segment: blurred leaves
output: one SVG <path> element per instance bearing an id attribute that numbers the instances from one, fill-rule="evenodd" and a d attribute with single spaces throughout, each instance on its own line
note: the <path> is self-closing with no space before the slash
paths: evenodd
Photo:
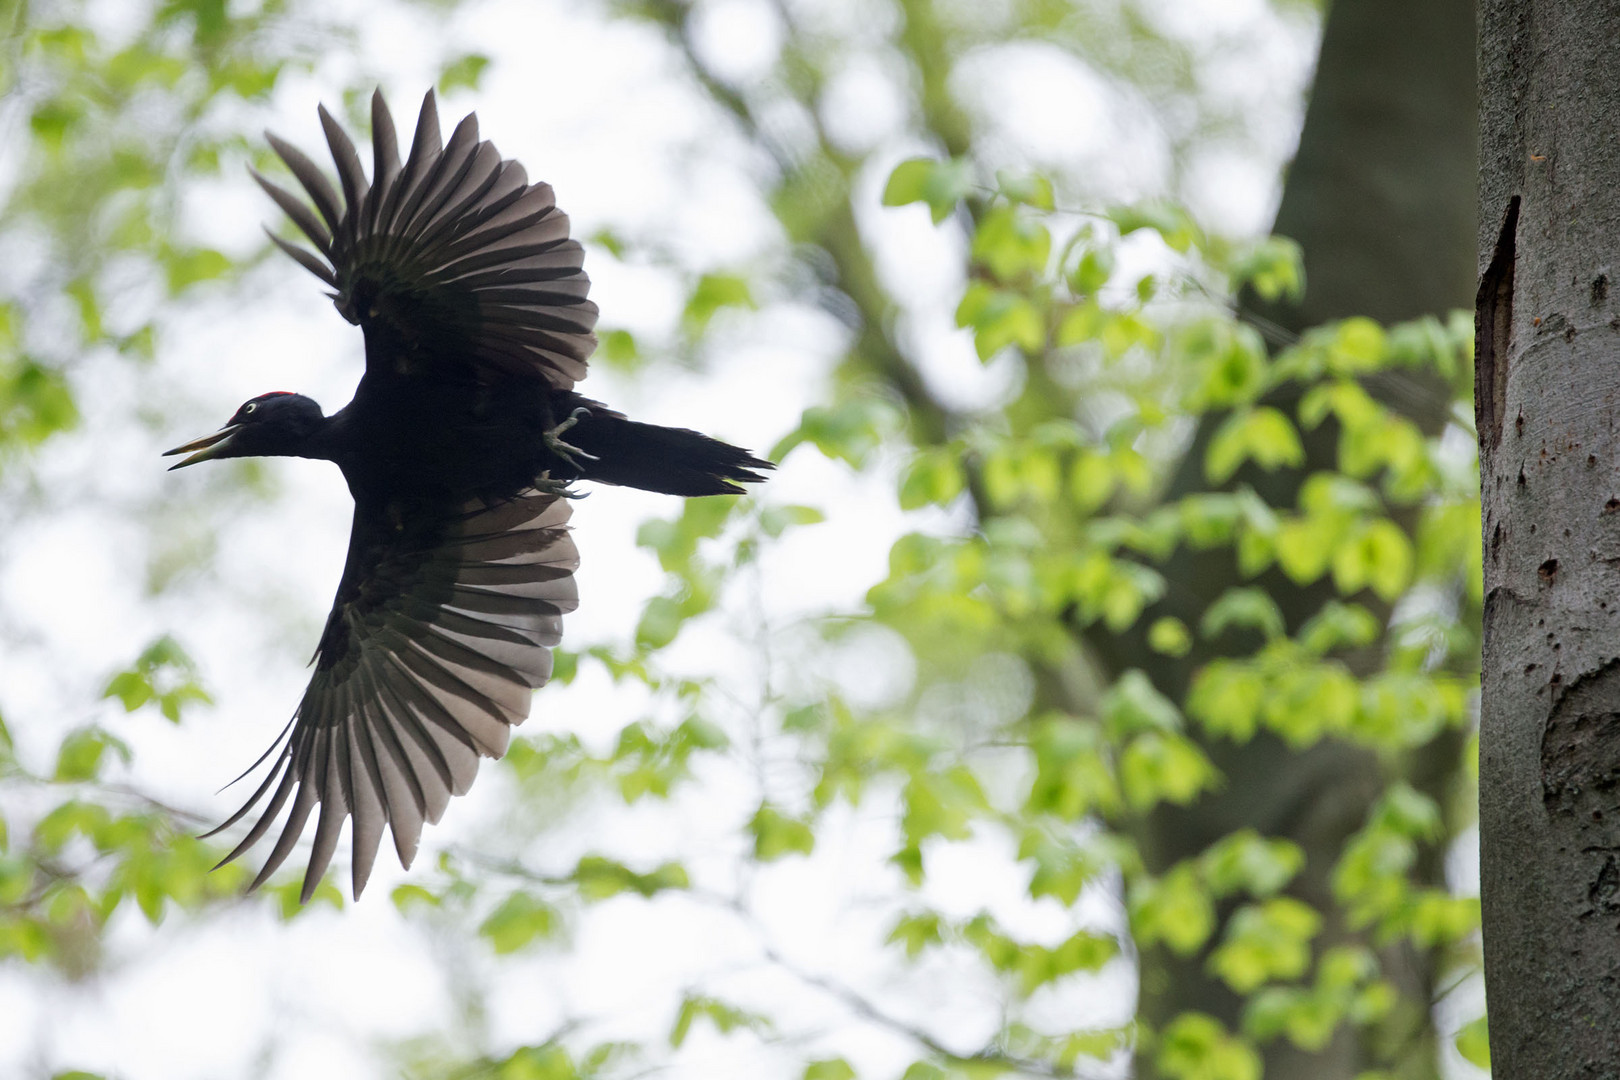
<path id="1" fill-rule="evenodd" d="M 774 326 L 790 302 L 830 312 L 843 340 L 825 399 L 809 405 L 769 456 L 821 457 L 887 486 L 906 523 L 862 604 L 798 627 L 805 641 L 736 614 L 782 540 L 818 554 L 823 509 L 761 497 L 692 499 L 639 527 L 635 541 L 665 576 L 622 635 L 557 653 L 555 681 L 623 690 L 625 716 L 553 720 L 513 741 L 503 766 L 519 831 L 613 801 L 636 821 L 685 814 L 713 775 L 731 800 L 726 854 L 611 839 L 596 850 L 525 835 L 552 868 L 449 851 L 390 894 L 402 917 L 502 965 L 564 948 L 586 904 L 708 905 L 752 932 L 744 884 L 771 874 L 826 873 L 847 814 L 881 823 L 868 888 L 891 905 L 885 947 L 893 963 L 953 963 L 986 977 L 994 1035 L 960 1054 L 861 999 L 832 969 L 812 984 L 917 1047 L 904 1080 L 1070 1073 L 1129 1055 L 1178 1080 L 1257 1080 L 1268 1043 L 1316 1054 L 1341 1032 L 1383 1054 L 1401 1005 L 1383 964 L 1401 949 L 1467 971 L 1478 903 L 1422 881 L 1420 869 L 1467 821 L 1408 775 L 1413 753 L 1439 750 L 1458 782 L 1475 707 L 1481 586 L 1476 461 L 1464 418 L 1433 435 L 1402 411 L 1414 386 L 1443 386 L 1465 419 L 1473 340 L 1467 313 L 1391 326 L 1353 317 L 1269 344 L 1241 304 L 1297 299 L 1306 285 L 1298 246 L 1280 237 L 1233 238 L 1163 194 L 1120 205 L 1084 179 L 998 161 L 1000 144 L 959 98 L 961 60 L 1030 39 L 1068 50 L 1145 107 L 1207 120 L 1203 132 L 1247 130 L 1195 92 L 1190 45 L 1158 32 L 1134 5 L 903 5 L 878 57 L 900 72 L 911 145 L 931 149 L 880 174 L 882 206 L 923 206 L 952 254 L 950 319 L 1004 387 L 969 406 L 944 390 L 913 310 L 886 286 L 860 183 L 878 157 L 837 142 L 823 123 L 834 59 L 865 54 L 830 29 L 784 23 L 778 60 L 760 80 L 708 70 L 692 24 L 700 5 L 634 0 L 613 11 L 648 24 L 767 166 L 755 171 L 784 243 L 735 263 L 693 265 L 609 222 L 593 241 L 618 262 L 648 256 L 676 282 L 668 335 L 606 326 L 596 361 L 643 378 L 669 357 L 701 358 L 740 327 Z M 0 219 L 0 239 L 39 248 L 0 300 L 0 470 L 28 469 L 35 449 L 78 423 L 85 356 L 144 366 L 161 354 L 160 309 L 211 289 L 232 289 L 257 255 L 190 234 L 182 209 L 193 186 L 264 155 L 241 121 L 353 33 L 287 4 L 159 3 L 116 43 L 69 6 L 30 14 L 0 76 L 28 130 Z M 130 753 L 113 716 L 68 721 L 33 772 L 0 736 L 0 782 L 34 794 L 0 818 L 0 955 L 82 976 L 102 963 L 103 929 L 125 901 L 149 924 L 235 900 L 246 873 L 191 836 L 198 824 L 124 786 Z M 1267 737 L 1291 756 L 1342 743 L 1377 760 L 1382 791 L 1341 850 L 1324 853 L 1248 828 L 1212 833 L 1197 855 L 1160 866 L 1144 825 L 1232 790 L 1217 764 L 1230 745 Z M 556 1080 L 612 1075 L 710 1037 L 767 1039 L 801 1057 L 803 1080 L 855 1080 L 834 1026 L 807 1044 L 795 1019 L 703 984 L 669 1002 L 667 1047 L 578 1043 L 574 1033 L 494 1052 L 447 1049 L 422 1074 Z M 1237 1020 L 1186 1011 L 1157 1026 L 1049 1020 L 1065 987 L 1096 988 L 1174 955 L 1242 1000 Z M 182 723 L 208 695 L 194 663 L 164 636 L 104 682 L 103 699 Z M 1005 852 L 1049 932 L 938 899 L 951 861 L 987 848 Z M 877 666 L 915 670 L 878 704 L 842 684 L 864 630 L 885 635 Z M 443 92 L 476 90 L 492 68 L 488 54 L 448 49 L 431 67 Z M 1484 1018 L 1455 1035 L 1466 1060 L 1486 1062 Z M 297 881 L 268 886 L 268 904 L 294 918 Z M 1331 902 L 1300 886 L 1309 865 L 1331 875 Z M 1123 901 L 1124 926 L 1094 918 L 1096 899 Z M 1196 595 L 1169 586 L 1192 559 L 1202 574 Z M 1293 587 L 1314 597 L 1304 613 L 1276 599 Z M 757 698 L 739 672 L 761 657 Z M 848 573 L 827 553 L 814 573 Z"/>

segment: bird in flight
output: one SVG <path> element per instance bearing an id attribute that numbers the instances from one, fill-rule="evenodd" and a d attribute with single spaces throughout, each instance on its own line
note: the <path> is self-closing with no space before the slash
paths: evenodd
<path id="1" fill-rule="evenodd" d="M 338 187 L 301 151 L 270 134 L 269 143 L 307 193 L 311 205 L 255 172 L 255 178 L 315 248 L 270 239 L 328 286 L 339 313 L 364 332 L 366 370 L 350 403 L 329 416 L 307 396 L 277 391 L 244 402 L 221 430 L 166 452 L 187 455 L 174 469 L 219 457 L 290 456 L 329 460 L 339 466 L 356 503 L 346 561 L 313 661 L 314 673 L 290 723 L 263 757 L 275 762 L 254 795 L 215 832 L 237 823 L 269 795 L 264 811 L 222 865 L 260 841 L 290 798 L 287 820 L 251 890 L 286 861 L 317 805 L 320 811 L 301 896 L 307 902 L 331 862 L 345 818 L 352 818 L 352 888 L 359 898 L 387 825 L 402 865 L 410 867 L 424 822 L 437 822 L 452 795 L 467 792 L 482 756 L 499 758 L 550 672 L 562 615 L 576 607 L 577 550 L 567 530 L 571 482 L 596 481 L 682 496 L 736 493 L 772 464 L 698 432 L 639 423 L 574 392 L 595 344 L 596 305 L 588 299 L 582 252 L 547 183 L 530 184 L 520 163 L 503 159 L 469 114 L 442 144 L 434 94 L 428 92 L 404 163 L 392 119 L 380 92 L 371 99 L 373 163 L 369 182 L 354 144 L 323 106 L 318 112 L 337 170 Z"/>

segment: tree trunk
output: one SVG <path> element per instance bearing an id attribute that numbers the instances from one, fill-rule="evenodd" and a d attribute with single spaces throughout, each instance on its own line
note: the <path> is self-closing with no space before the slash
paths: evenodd
<path id="1" fill-rule="evenodd" d="M 1620 257 L 1620 3 L 1486 0 L 1481 23 L 1482 155 L 1476 406 L 1482 462 L 1486 594 L 1482 683 L 1480 810 L 1485 957 L 1494 1075 L 1504 1080 L 1608 1077 L 1620 1074 L 1620 734 L 1620 438 L 1620 323 L 1611 281 Z"/>

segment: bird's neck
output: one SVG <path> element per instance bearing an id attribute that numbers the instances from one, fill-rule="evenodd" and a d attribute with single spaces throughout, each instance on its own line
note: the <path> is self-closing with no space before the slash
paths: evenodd
<path id="1" fill-rule="evenodd" d="M 313 421 L 309 429 L 299 441 L 285 452 L 285 456 L 293 456 L 321 460 L 338 461 L 345 445 L 343 435 L 346 426 L 343 421 L 343 410 L 330 416 L 322 415 Z"/>

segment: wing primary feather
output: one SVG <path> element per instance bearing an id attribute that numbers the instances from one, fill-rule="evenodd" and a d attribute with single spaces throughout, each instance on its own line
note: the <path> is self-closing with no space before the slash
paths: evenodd
<path id="1" fill-rule="evenodd" d="M 232 815 L 215 827 L 199 835 L 198 839 L 208 839 L 232 826 L 249 812 L 263 796 L 268 788 L 279 778 L 286 760 L 292 753 L 292 748 L 289 743 L 282 751 L 262 782 L 250 797 Z M 260 758 L 260 762 L 280 745 L 280 739 Z M 257 767 L 257 763 L 236 779 L 239 780 Z M 228 856 L 221 864 L 230 859 Z"/>
<path id="2" fill-rule="evenodd" d="M 286 241 L 266 228 L 265 231 L 270 240 L 307 270 L 331 287 L 339 288 L 338 282 L 330 270 L 317 256 L 305 249 Z"/>
<path id="3" fill-rule="evenodd" d="M 370 729 L 375 737 L 374 742 L 382 745 L 392 769 L 383 770 L 385 786 L 391 777 L 396 785 L 403 785 L 403 794 L 408 798 L 401 798 L 398 790 L 388 793 L 388 805 L 395 814 L 408 802 L 415 808 L 418 818 L 425 811 L 426 799 L 414 765 L 400 740 L 396 723 L 390 714 L 372 664 L 368 661 L 358 666 L 357 672 L 368 707 L 374 714 L 375 723 Z M 378 754 L 380 769 L 384 755 Z"/>
<path id="4" fill-rule="evenodd" d="M 240 842 L 214 866 L 214 870 L 233 861 L 257 843 L 268 830 L 293 790 L 297 787 L 298 777 L 285 757 L 277 763 L 280 782 L 274 794 L 266 806 L 264 811 Z"/>
<path id="5" fill-rule="evenodd" d="M 393 715 L 403 735 L 408 737 L 422 751 L 433 771 L 434 777 L 447 794 L 455 785 L 455 774 L 451 764 L 436 740 L 430 734 L 400 686 L 408 686 L 414 690 L 415 684 L 390 653 L 383 659 L 395 672 L 377 674 L 377 682 L 385 705 L 391 705 Z M 445 799 L 440 799 L 436 789 L 430 792 L 425 779 L 418 777 L 424 798 L 423 811 L 428 821 L 436 821 Z"/>
<path id="6" fill-rule="evenodd" d="M 503 665 L 448 638 L 438 637 L 433 640 L 433 651 L 413 640 L 410 650 L 396 653 L 427 692 L 437 700 L 466 737 L 472 748 L 484 756 L 499 757 L 502 750 L 493 748 L 507 729 L 527 717 L 529 702 L 528 687 Z M 447 696 L 453 702 L 474 706 L 482 719 L 488 719 L 491 737 L 487 740 L 443 705 L 440 695 Z M 510 696 L 522 700 L 509 703 L 497 700 L 490 694 L 497 689 L 490 682 L 506 683 Z"/>
<path id="7" fill-rule="evenodd" d="M 454 185 L 446 194 L 442 203 L 424 224 L 417 240 L 425 253 L 431 253 L 443 234 L 464 226 L 461 217 L 470 207 L 485 198 L 499 180 L 501 160 L 497 149 L 490 143 L 483 143 L 476 146 L 469 161 Z"/>
<path id="8" fill-rule="evenodd" d="M 400 233 L 414 238 L 429 223 L 473 163 L 477 146 L 476 116 L 470 114 L 455 129 L 429 174 L 421 181 L 418 196 L 402 215 Z"/>
<path id="9" fill-rule="evenodd" d="M 343 216 L 336 191 L 321 170 L 305 155 L 295 147 L 271 133 L 266 131 L 267 141 L 308 192 L 334 237 L 341 229 Z"/>
<path id="10" fill-rule="evenodd" d="M 250 174 L 259 185 L 329 260 L 332 256 L 332 239 L 330 231 L 325 227 L 307 205 L 290 192 L 270 180 L 254 169 L 250 169 Z"/>
<path id="11" fill-rule="evenodd" d="M 283 864 L 300 837 L 310 813 L 319 797 L 321 776 L 317 775 L 325 758 L 328 733 L 325 726 L 316 726 L 306 744 L 307 753 L 298 755 L 299 760 L 293 762 L 290 773 L 297 776 L 297 790 L 285 824 L 270 855 L 248 888 L 249 892 L 255 891 Z"/>
<path id="12" fill-rule="evenodd" d="M 449 794 L 463 794 L 469 787 L 476 775 L 479 751 L 472 737 L 434 695 L 425 688 L 397 654 L 390 653 L 388 659 L 399 675 L 388 683 L 390 689 L 413 704 L 413 710 L 407 714 L 413 725 L 411 733 L 426 739 L 439 750 L 438 758 L 448 768 L 447 785 Z M 435 805 L 428 821 L 436 821 L 443 808 Z"/>
<path id="13" fill-rule="evenodd" d="M 367 200 L 368 217 L 373 231 L 377 230 L 382 218 L 382 209 L 390 189 L 401 171 L 397 134 L 391 113 L 379 88 L 373 94 L 371 104 L 373 155 L 372 185 Z"/>
<path id="14" fill-rule="evenodd" d="M 418 191 L 423 177 L 433 162 L 442 151 L 435 97 L 431 88 L 424 97 L 408 157 L 398 177 L 387 194 L 378 229 L 387 239 L 383 250 L 390 251 L 401 242 L 396 235 L 397 227 L 403 219 L 407 204 Z"/>
<path id="15" fill-rule="evenodd" d="M 350 240 L 354 239 L 364 196 L 369 187 L 355 145 L 324 105 L 318 105 L 318 113 L 341 182 L 345 204 L 344 224 Z"/>
<path id="16" fill-rule="evenodd" d="M 380 844 L 384 825 L 393 815 L 388 789 L 382 775 L 382 763 L 377 755 L 371 732 L 374 723 L 360 685 L 354 685 L 352 723 L 348 726 L 350 775 L 350 810 L 352 819 L 351 880 L 352 894 L 357 900 L 369 879 Z"/>
<path id="17" fill-rule="evenodd" d="M 297 718 L 296 711 L 294 716 L 282 730 L 268 748 L 249 766 L 242 773 L 219 789 L 221 793 L 239 782 L 267 759 L 279 748 L 287 737 L 289 732 L 293 730 Z M 213 835 L 210 833 L 203 836 Z"/>
<path id="18" fill-rule="evenodd" d="M 407 168 L 408 173 L 424 168 L 429 159 L 441 153 L 442 145 L 435 91 L 430 88 L 425 95 L 420 109 Z"/>
<path id="19" fill-rule="evenodd" d="M 458 125 L 449 142 L 442 147 L 438 146 L 438 133 L 437 115 L 435 110 L 433 122 L 433 151 L 415 168 L 407 167 L 411 182 L 391 226 L 402 243 L 409 239 L 413 242 L 425 205 L 430 207 L 442 192 L 447 176 L 457 172 L 469 157 L 471 148 L 463 134 L 464 125 Z"/>
<path id="20" fill-rule="evenodd" d="M 370 664 L 362 665 L 363 688 L 381 720 L 372 732 L 386 748 L 395 769 L 384 777 L 394 776 L 396 782 L 405 785 L 405 791 L 398 797 L 390 794 L 390 827 L 401 864 L 408 869 L 414 859 L 429 806 L 423 782 L 418 776 L 416 766 L 400 734 L 407 726 L 392 716 Z M 419 746 L 418 751 L 431 768 L 432 759 Z M 418 745 L 416 739 L 407 734 L 413 746 Z M 448 791 L 448 780 L 442 786 Z"/>
<path id="21" fill-rule="evenodd" d="M 330 718 L 324 731 L 326 746 L 319 763 L 318 783 L 320 810 L 315 835 L 300 894 L 300 903 L 307 903 L 321 880 L 337 847 L 343 822 L 350 814 L 344 790 L 348 777 L 348 740 L 344 730 L 348 724 L 348 716 Z M 341 697 L 334 712 L 345 712 Z"/>

